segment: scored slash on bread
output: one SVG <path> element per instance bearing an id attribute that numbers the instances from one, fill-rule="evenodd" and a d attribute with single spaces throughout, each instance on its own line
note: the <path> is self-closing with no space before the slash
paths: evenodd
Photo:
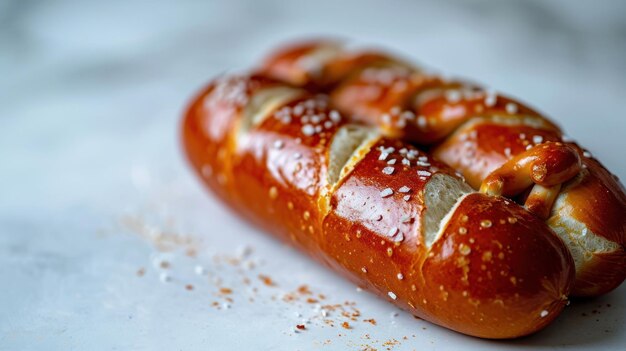
<path id="1" fill-rule="evenodd" d="M 278 50 L 267 58 L 258 69 L 259 73 L 311 91 L 328 93 L 332 102 L 348 119 L 376 127 L 386 136 L 406 140 L 428 149 L 432 155 L 462 174 L 472 187 L 491 194 L 501 194 L 514 198 L 539 217 L 543 218 L 567 245 L 574 258 L 577 276 L 572 294 L 578 296 L 597 296 L 613 290 L 626 279 L 626 198 L 624 186 L 586 151 L 565 138 L 559 127 L 536 111 L 519 102 L 473 84 L 437 76 L 378 51 L 348 51 L 337 42 L 324 40 L 298 43 Z"/>
<path id="2" fill-rule="evenodd" d="M 460 332 L 486 338 L 512 338 L 533 333 L 553 321 L 566 304 L 574 276 L 572 257 L 565 246 L 543 221 L 509 199 L 474 192 L 453 169 L 406 142 L 383 136 L 377 129 L 352 123 L 331 107 L 327 95 L 317 95 L 259 76 L 221 77 L 199 94 L 187 111 L 183 126 L 183 143 L 191 164 L 210 189 L 236 212 L 284 240 L 288 241 L 358 284 L 422 318 Z"/>

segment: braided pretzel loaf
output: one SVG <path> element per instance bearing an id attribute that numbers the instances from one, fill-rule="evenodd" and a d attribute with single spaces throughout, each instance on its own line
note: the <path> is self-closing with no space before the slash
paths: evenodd
<path id="1" fill-rule="evenodd" d="M 578 296 L 596 296 L 610 291 L 620 285 L 626 277 L 626 194 L 618 179 L 576 144 L 566 140 L 559 128 L 534 110 L 514 100 L 459 81 L 451 81 L 426 73 L 392 57 L 376 52 L 349 52 L 336 42 L 316 41 L 287 47 L 270 56 L 260 69 L 260 73 L 313 91 L 330 93 L 332 104 L 352 120 L 379 127 L 385 135 L 406 140 L 428 149 L 432 155 L 461 173 L 472 187 L 485 193 L 512 197 L 523 203 L 527 209 L 544 219 L 566 244 L 575 260 L 576 280 L 572 294 Z"/>
<path id="2" fill-rule="evenodd" d="M 567 248 L 543 221 L 509 199 L 475 192 L 449 167 L 401 140 L 383 137 L 376 128 L 349 123 L 337 111 L 330 109 L 327 95 L 317 95 L 260 76 L 223 77 L 211 83 L 190 105 L 183 123 L 183 142 L 189 160 L 204 183 L 237 213 L 304 251 L 363 287 L 426 320 L 466 334 L 488 338 L 511 338 L 533 333 L 550 323 L 564 307 L 574 279 L 573 261 Z"/>

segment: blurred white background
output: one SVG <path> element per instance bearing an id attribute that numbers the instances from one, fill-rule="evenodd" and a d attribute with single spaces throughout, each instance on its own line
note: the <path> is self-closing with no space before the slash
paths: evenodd
<path id="1" fill-rule="evenodd" d="M 319 1 L 140 1 L 0 0 L 0 277 L 0 349 L 137 349 L 284 350 L 384 348 L 383 341 L 409 335 L 409 340 L 393 346 L 393 350 L 466 347 L 479 349 L 532 346 L 608 349 L 624 345 L 625 287 L 600 300 L 583 302 L 569 310 L 546 331 L 533 337 L 510 343 L 490 343 L 457 335 L 402 314 L 394 320 L 388 316 L 395 309 L 366 294 L 356 294 L 354 288 L 323 268 L 240 222 L 211 199 L 190 174 L 178 146 L 178 125 L 184 105 L 196 90 L 218 73 L 246 70 L 277 44 L 304 37 L 339 36 L 359 44 L 383 47 L 432 68 L 478 81 L 519 98 L 546 113 L 621 178 L 626 178 L 626 75 L 626 1 Z M 276 307 L 267 292 L 265 304 L 234 304 L 229 312 L 208 308 L 210 301 L 199 291 L 190 294 L 176 287 L 193 278 L 193 266 L 199 262 L 210 267 L 210 252 L 235 251 L 243 243 L 254 247 L 262 267 L 285 287 L 309 284 L 340 301 L 358 301 L 363 312 L 380 318 L 377 328 L 360 326 L 349 331 L 317 327 L 296 336 L 288 330 L 295 322 L 293 306 Z M 180 257 L 171 285 L 159 283 L 160 271 L 149 262 L 157 250 L 145 238 L 129 235 L 119 224 L 122 217 L 140 215 L 153 227 L 172 226 L 199 239 L 203 253 L 195 261 Z M 601 316 L 580 317 L 607 304 L 614 306 L 601 311 Z M 146 268 L 146 277 L 138 279 L 134 271 Z M 208 295 L 212 288 L 207 278 L 205 289 Z"/>

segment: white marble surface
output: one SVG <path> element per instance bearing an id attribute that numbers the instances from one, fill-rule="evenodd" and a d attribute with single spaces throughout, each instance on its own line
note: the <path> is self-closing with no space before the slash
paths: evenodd
<path id="1" fill-rule="evenodd" d="M 429 66 L 483 82 L 521 98 L 549 114 L 621 178 L 626 177 L 626 103 L 626 2 L 534 1 L 525 2 L 483 1 L 266 1 L 220 2 L 38 1 L 4 0 L 0 6 L 0 350 L 361 350 L 368 346 L 379 350 L 476 349 L 518 349 L 531 346 L 541 349 L 623 349 L 626 345 L 626 285 L 602 299 L 574 302 L 548 329 L 534 336 L 513 341 L 491 342 L 463 336 L 415 319 L 368 295 L 291 249 L 257 231 L 226 211 L 198 185 L 182 158 L 177 135 L 181 111 L 190 95 L 213 75 L 252 66 L 267 49 L 280 42 L 306 35 L 340 35 L 362 44 L 381 45 Z M 336 310 L 327 317 L 335 326 L 326 325 L 313 303 L 282 301 L 283 296 L 303 284 L 326 296 L 324 305 L 354 301 L 361 314 L 348 331 L 338 325 L 345 320 Z M 253 249 L 240 264 L 232 267 L 224 256 L 237 257 L 244 245 Z M 303 318 L 312 319 L 305 332 L 293 333 L 293 327 Z M 269 274 L 277 286 L 265 286 L 256 276 Z M 220 294 L 219 287 L 231 287 L 232 295 Z M 190 247 L 199 253 L 194 258 L 184 254 Z M 194 274 L 196 265 L 204 266 L 205 274 Z M 376 326 L 361 320 L 374 317 Z M 160 268 L 161 261 L 170 262 L 167 269 Z M 234 300 L 225 308 L 227 295 Z"/>

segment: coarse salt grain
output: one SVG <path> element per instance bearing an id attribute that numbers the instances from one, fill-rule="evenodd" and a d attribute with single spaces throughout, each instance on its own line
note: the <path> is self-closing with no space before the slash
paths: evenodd
<path id="1" fill-rule="evenodd" d="M 162 272 L 159 276 L 160 281 L 163 283 L 167 283 L 172 281 L 172 277 L 166 272 Z"/>
<path id="2" fill-rule="evenodd" d="M 506 111 L 510 114 L 514 114 L 517 113 L 518 109 L 518 108 L 517 104 L 513 103 L 507 103 L 505 107 Z"/>
<path id="3" fill-rule="evenodd" d="M 380 192 L 380 196 L 384 198 L 389 196 L 393 194 L 393 190 L 390 188 L 385 188 Z"/>
<path id="4" fill-rule="evenodd" d="M 395 300 L 397 299 L 397 295 L 393 292 L 389 291 L 388 294 L 388 295 L 391 299 Z"/>
<path id="5" fill-rule="evenodd" d="M 278 149 L 282 149 L 284 146 L 284 142 L 281 140 L 276 140 L 274 143 L 274 148 Z"/>
<path id="6" fill-rule="evenodd" d="M 486 95 L 485 100 L 484 102 L 486 106 L 491 107 L 495 105 L 497 101 L 497 95 L 496 93 L 492 91 L 488 91 Z"/>
<path id="7" fill-rule="evenodd" d="M 401 193 L 408 193 L 410 190 L 411 189 L 407 186 L 403 186 L 397 190 Z"/>
<path id="8" fill-rule="evenodd" d="M 427 118 L 421 115 L 417 117 L 417 124 L 420 129 L 422 129 L 426 128 L 427 124 Z"/>
<path id="9" fill-rule="evenodd" d="M 387 175 L 391 175 L 394 171 L 395 170 L 394 167 L 388 166 L 390 167 L 387 167 L 383 168 L 382 172 Z"/>
<path id="10" fill-rule="evenodd" d="M 461 92 L 457 90 L 448 90 L 447 92 L 446 90 L 445 96 L 447 101 L 453 103 L 459 102 L 461 100 L 462 96 Z"/>
<path id="11" fill-rule="evenodd" d="M 206 273 L 206 269 L 202 266 L 200 265 L 196 265 L 194 269 L 195 274 L 200 275 L 204 275 Z"/>
<path id="12" fill-rule="evenodd" d="M 312 125 L 308 124 L 304 124 L 306 125 L 303 125 L 301 130 L 303 134 L 307 136 L 311 136 L 315 133 L 315 129 Z"/>
<path id="13" fill-rule="evenodd" d="M 542 310 L 540 314 L 541 318 L 547 317 L 546 316 L 550 313 L 547 310 Z"/>

